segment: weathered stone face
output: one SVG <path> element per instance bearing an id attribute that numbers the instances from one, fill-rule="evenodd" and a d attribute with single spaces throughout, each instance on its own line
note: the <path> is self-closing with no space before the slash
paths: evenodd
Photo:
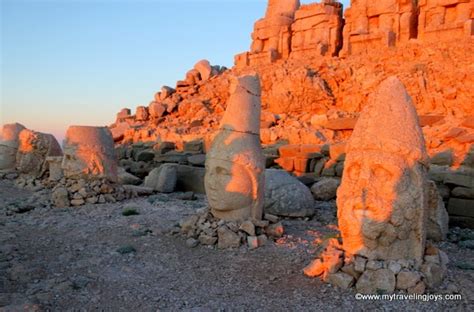
<path id="1" fill-rule="evenodd" d="M 19 142 L 18 141 L 19 133 L 26 128 L 23 125 L 16 123 L 12 124 L 8 124 L 4 125 L 0 134 L 0 170 L 7 169 L 14 169 L 16 161 L 16 156 Z"/>
<path id="2" fill-rule="evenodd" d="M 398 79 L 392 77 L 382 82 L 376 93 L 372 95 L 357 124 L 348 146 L 344 173 L 341 186 L 338 191 L 338 212 L 339 226 L 342 234 L 344 250 L 349 254 L 366 256 L 370 259 L 407 259 L 422 260 L 426 233 L 427 196 L 426 163 L 427 159 L 423 137 L 413 105 L 402 84 Z"/>
<path id="3" fill-rule="evenodd" d="M 112 181 L 117 181 L 117 162 L 114 147 L 114 142 L 111 133 L 106 127 L 70 126 L 66 134 L 64 153 L 64 157 L 62 167 L 64 171 L 64 175 L 69 178 L 77 178 L 81 177 L 92 178 L 106 178 Z"/>
<path id="4" fill-rule="evenodd" d="M 16 157 L 16 167 L 18 171 L 32 176 L 39 177 L 46 171 L 48 166 L 46 158 L 50 156 L 61 156 L 62 152 L 59 144 L 53 135 L 32 131 L 33 130 L 23 129 L 19 135 L 19 142 L 18 151 Z"/>
<path id="5" fill-rule="evenodd" d="M 234 79 L 231 88 L 231 96 L 228 102 L 228 107 L 222 121 L 219 132 L 214 140 L 206 158 L 206 164 L 205 187 L 212 213 L 217 217 L 226 220 L 243 220 L 251 218 L 260 219 L 262 215 L 264 194 L 264 173 L 265 159 L 261 148 L 259 136 L 260 112 L 260 89 L 258 76 L 244 76 Z"/>

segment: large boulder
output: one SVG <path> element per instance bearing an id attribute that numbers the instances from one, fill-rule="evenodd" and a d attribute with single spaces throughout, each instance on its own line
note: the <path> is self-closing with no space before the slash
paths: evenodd
<path id="1" fill-rule="evenodd" d="M 47 157 L 52 156 L 61 156 L 62 152 L 61 148 L 55 137 L 53 135 L 32 131 L 33 130 L 24 129 L 19 134 L 19 144 L 16 159 L 16 167 L 19 172 L 36 177 L 40 177 L 47 171 L 48 167 Z"/>
<path id="2" fill-rule="evenodd" d="M 64 171 L 64 175 L 69 178 L 105 178 L 113 182 L 117 181 L 117 162 L 112 135 L 109 129 L 105 127 L 75 126 L 70 126 L 67 131 L 66 136 L 64 150 L 64 156 L 62 167 Z"/>
<path id="3" fill-rule="evenodd" d="M 311 191 L 313 195 L 316 200 L 324 201 L 328 201 L 336 198 L 337 190 L 340 184 L 340 179 L 338 178 L 324 178 L 314 184 L 311 188 Z"/>
<path id="4" fill-rule="evenodd" d="M 0 170 L 7 169 L 14 169 L 16 164 L 16 155 L 18 150 L 19 140 L 19 133 L 26 128 L 17 122 L 12 124 L 6 124 L 2 127 L 2 131 L 0 134 Z"/>
<path id="5" fill-rule="evenodd" d="M 309 188 L 285 171 L 274 169 L 267 169 L 265 172 L 265 200 L 264 211 L 267 213 L 281 216 L 294 217 L 304 217 L 314 215 L 314 200 Z"/>
<path id="6" fill-rule="evenodd" d="M 145 179 L 144 186 L 152 189 L 161 193 L 171 193 L 175 190 L 177 179 L 177 164 L 164 164 L 159 167 L 152 170 L 148 176 Z"/>

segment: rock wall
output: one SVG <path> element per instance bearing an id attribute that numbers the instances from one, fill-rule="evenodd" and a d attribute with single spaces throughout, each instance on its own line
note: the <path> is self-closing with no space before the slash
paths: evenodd
<path id="1" fill-rule="evenodd" d="M 236 67 L 257 66 L 291 58 L 303 58 L 309 55 L 328 56 L 346 56 L 356 54 L 369 53 L 378 54 L 381 49 L 405 46 L 411 39 L 418 39 L 423 42 L 447 42 L 462 39 L 470 39 L 474 34 L 474 13 L 472 0 L 385 0 L 381 1 L 353 0 L 343 16 L 342 4 L 338 1 L 328 0 L 300 6 L 299 1 L 285 1 L 271 0 L 268 5 L 267 14 L 255 24 L 250 51 L 236 55 L 235 60 Z M 285 9 L 281 12 L 274 9 L 278 6 Z"/>
<path id="2" fill-rule="evenodd" d="M 349 54 L 373 51 L 381 47 L 392 47 L 406 42 L 412 38 L 416 38 L 417 13 L 416 0 L 390 0 L 378 1 L 358 0 L 356 1 L 351 1 L 351 7 L 346 10 L 345 15 L 346 24 L 344 28 L 344 54 Z"/>
<path id="3" fill-rule="evenodd" d="M 474 1 L 468 0 L 420 0 L 419 5 L 418 34 L 419 38 L 425 41 L 447 41 L 455 38 L 470 37 L 474 35 L 474 26 L 473 22 L 474 14 Z"/>

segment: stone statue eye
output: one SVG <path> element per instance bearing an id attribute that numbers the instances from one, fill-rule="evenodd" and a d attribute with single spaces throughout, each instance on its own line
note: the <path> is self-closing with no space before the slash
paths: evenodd
<path id="1" fill-rule="evenodd" d="M 378 166 L 374 168 L 373 167 L 372 174 L 378 179 L 390 179 L 392 176 L 391 172 L 383 167 L 382 166 Z"/>
<path id="2" fill-rule="evenodd" d="M 359 178 L 360 172 L 360 165 L 358 164 L 354 164 L 348 168 L 347 173 L 349 177 L 349 179 L 355 180 Z"/>
<path id="3" fill-rule="evenodd" d="M 220 175 L 229 175 L 229 171 L 226 168 L 222 167 L 216 167 L 216 173 Z"/>

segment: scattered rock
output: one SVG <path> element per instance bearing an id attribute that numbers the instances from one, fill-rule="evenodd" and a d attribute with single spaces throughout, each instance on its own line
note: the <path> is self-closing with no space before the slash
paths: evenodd
<path id="1" fill-rule="evenodd" d="M 340 179 L 334 178 L 323 178 L 311 187 L 311 191 L 313 195 L 316 200 L 327 201 L 331 200 L 336 198 L 337 190 L 340 184 Z"/>
<path id="2" fill-rule="evenodd" d="M 359 293 L 367 294 L 388 293 L 393 293 L 396 285 L 396 281 L 395 274 L 391 271 L 387 269 L 379 269 L 377 270 L 368 270 L 363 273 L 359 279 L 356 284 L 356 288 Z"/>
<path id="3" fill-rule="evenodd" d="M 264 211 L 274 215 L 292 217 L 306 217 L 314 214 L 314 200 L 309 189 L 306 186 L 283 170 L 267 169 L 265 172 L 266 181 L 265 182 L 265 206 Z"/>
<path id="4" fill-rule="evenodd" d="M 234 248 L 238 248 L 240 245 L 240 236 L 234 232 L 230 230 L 227 226 L 220 226 L 217 231 L 218 235 L 218 248 L 221 249 Z"/>
<path id="5" fill-rule="evenodd" d="M 177 179 L 177 169 L 176 165 L 172 164 L 164 164 L 159 167 L 152 170 L 148 176 L 145 179 L 144 186 L 151 188 L 156 191 L 163 193 L 171 193 L 175 190 Z"/>

